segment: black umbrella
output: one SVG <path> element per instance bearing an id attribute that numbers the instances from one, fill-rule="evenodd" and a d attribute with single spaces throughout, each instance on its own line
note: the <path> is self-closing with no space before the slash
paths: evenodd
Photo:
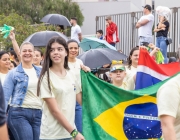
<path id="1" fill-rule="evenodd" d="M 55 31 L 40 31 L 42 32 L 37 32 L 31 35 L 27 38 L 26 38 L 24 42 L 30 42 L 35 46 L 46 46 L 48 42 L 51 38 L 55 36 L 59 36 L 66 40 L 67 42 L 68 38 L 63 34 Z"/>
<path id="2" fill-rule="evenodd" d="M 67 26 L 71 26 L 70 22 L 69 21 L 65 16 L 58 14 L 49 14 L 45 16 L 41 19 L 41 23 L 42 22 L 53 24 Z"/>
<path id="3" fill-rule="evenodd" d="M 91 68 L 91 69 L 100 67 L 106 64 L 110 64 L 112 60 L 123 60 L 127 58 L 127 56 L 117 51 L 107 48 L 100 48 L 96 49 L 92 49 L 78 56 L 78 58 L 82 60 L 84 64 L 85 65 Z"/>

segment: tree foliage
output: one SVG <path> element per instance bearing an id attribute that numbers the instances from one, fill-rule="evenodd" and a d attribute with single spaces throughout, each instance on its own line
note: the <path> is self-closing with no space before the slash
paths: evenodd
<path id="1" fill-rule="evenodd" d="M 55 13 L 60 14 L 65 16 L 69 19 L 72 17 L 77 17 L 78 19 L 78 24 L 81 25 L 82 25 L 84 18 L 82 14 L 79 6 L 77 3 L 73 2 L 70 0 L 0 0 L 0 14 L 3 14 L 8 15 L 15 12 L 20 15 L 24 17 L 28 22 L 29 20 L 31 24 L 38 23 L 40 23 L 40 21 L 45 15 Z"/>
<path id="2" fill-rule="evenodd" d="M 44 24 L 37 25 L 37 24 L 33 26 L 28 23 L 23 17 L 18 15 L 18 14 L 13 13 L 8 16 L 2 15 L 0 15 L 0 27 L 4 26 L 2 25 L 4 24 L 8 24 L 6 25 L 13 26 L 15 28 L 16 38 L 17 41 L 20 45 L 27 37 L 35 32 L 46 30 L 46 26 L 42 25 Z M 10 39 L 4 39 L 2 34 L 1 36 L 0 34 L 0 47 L 5 47 L 6 51 L 7 50 L 11 47 L 12 47 L 12 44 Z"/>

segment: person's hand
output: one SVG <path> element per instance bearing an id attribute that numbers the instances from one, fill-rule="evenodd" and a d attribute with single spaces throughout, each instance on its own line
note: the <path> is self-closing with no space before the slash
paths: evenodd
<path id="1" fill-rule="evenodd" d="M 78 133 L 76 137 L 75 136 L 74 140 L 85 140 L 85 139 L 81 133 Z"/>
<path id="2" fill-rule="evenodd" d="M 160 50 L 158 47 L 156 47 L 152 50 L 156 53 Z"/>
<path id="3" fill-rule="evenodd" d="M 11 31 L 9 35 L 9 37 L 12 41 L 15 40 L 15 35 L 13 31 Z"/>
<path id="4" fill-rule="evenodd" d="M 151 43 L 147 46 L 150 47 L 152 49 L 154 49 L 156 46 L 152 43 Z"/>
<path id="5" fill-rule="evenodd" d="M 109 23 L 106 23 L 106 27 L 110 26 L 109 25 Z"/>
<path id="6" fill-rule="evenodd" d="M 161 28 L 161 30 L 165 30 L 165 28 Z"/>
<path id="7" fill-rule="evenodd" d="M 86 72 L 91 72 L 91 69 L 88 67 L 84 65 L 81 65 L 81 69 Z"/>

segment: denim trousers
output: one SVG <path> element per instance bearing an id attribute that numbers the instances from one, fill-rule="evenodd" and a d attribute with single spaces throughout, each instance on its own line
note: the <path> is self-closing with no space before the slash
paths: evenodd
<path id="1" fill-rule="evenodd" d="M 114 47 L 117 45 L 114 43 L 108 43 Z"/>
<path id="2" fill-rule="evenodd" d="M 143 44 L 143 42 L 152 43 L 152 37 L 148 37 L 140 36 L 139 39 L 139 45 L 142 46 Z"/>
<path id="3" fill-rule="evenodd" d="M 82 132 L 82 107 L 78 104 L 80 103 L 76 102 L 75 115 L 75 124 L 77 128 L 77 129 L 81 134 Z"/>
<path id="4" fill-rule="evenodd" d="M 43 140 L 72 140 L 72 138 L 66 138 L 64 139 L 40 139 Z"/>
<path id="5" fill-rule="evenodd" d="M 158 37 L 156 37 L 156 45 L 159 49 L 160 48 L 161 51 L 164 57 L 164 62 L 165 64 L 168 63 L 167 52 L 167 48 L 168 44 L 167 46 L 166 41 L 167 38 L 162 36 Z"/>
<path id="6" fill-rule="evenodd" d="M 34 109 L 18 107 L 10 107 L 8 114 L 8 126 L 10 129 L 15 139 L 16 140 L 39 140 L 40 132 L 41 119 L 42 115 L 42 111 L 39 109 Z"/>

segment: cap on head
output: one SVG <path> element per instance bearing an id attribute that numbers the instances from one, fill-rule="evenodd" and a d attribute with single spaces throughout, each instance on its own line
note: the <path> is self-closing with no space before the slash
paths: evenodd
<path id="1" fill-rule="evenodd" d="M 146 5 L 141 7 L 148 9 L 150 12 L 152 9 L 150 5 Z"/>
<path id="2" fill-rule="evenodd" d="M 107 16 L 105 20 L 111 20 L 111 16 Z"/>
<path id="3" fill-rule="evenodd" d="M 122 65 L 115 65 L 111 67 L 110 72 L 112 72 L 116 70 L 120 70 L 125 71 L 126 70 L 124 65 L 120 64 Z"/>
<path id="4" fill-rule="evenodd" d="M 112 60 L 112 65 L 110 69 L 110 72 L 112 72 L 116 70 L 120 70 L 125 71 L 126 70 L 124 64 L 123 66 L 123 61 L 120 61 Z"/>

